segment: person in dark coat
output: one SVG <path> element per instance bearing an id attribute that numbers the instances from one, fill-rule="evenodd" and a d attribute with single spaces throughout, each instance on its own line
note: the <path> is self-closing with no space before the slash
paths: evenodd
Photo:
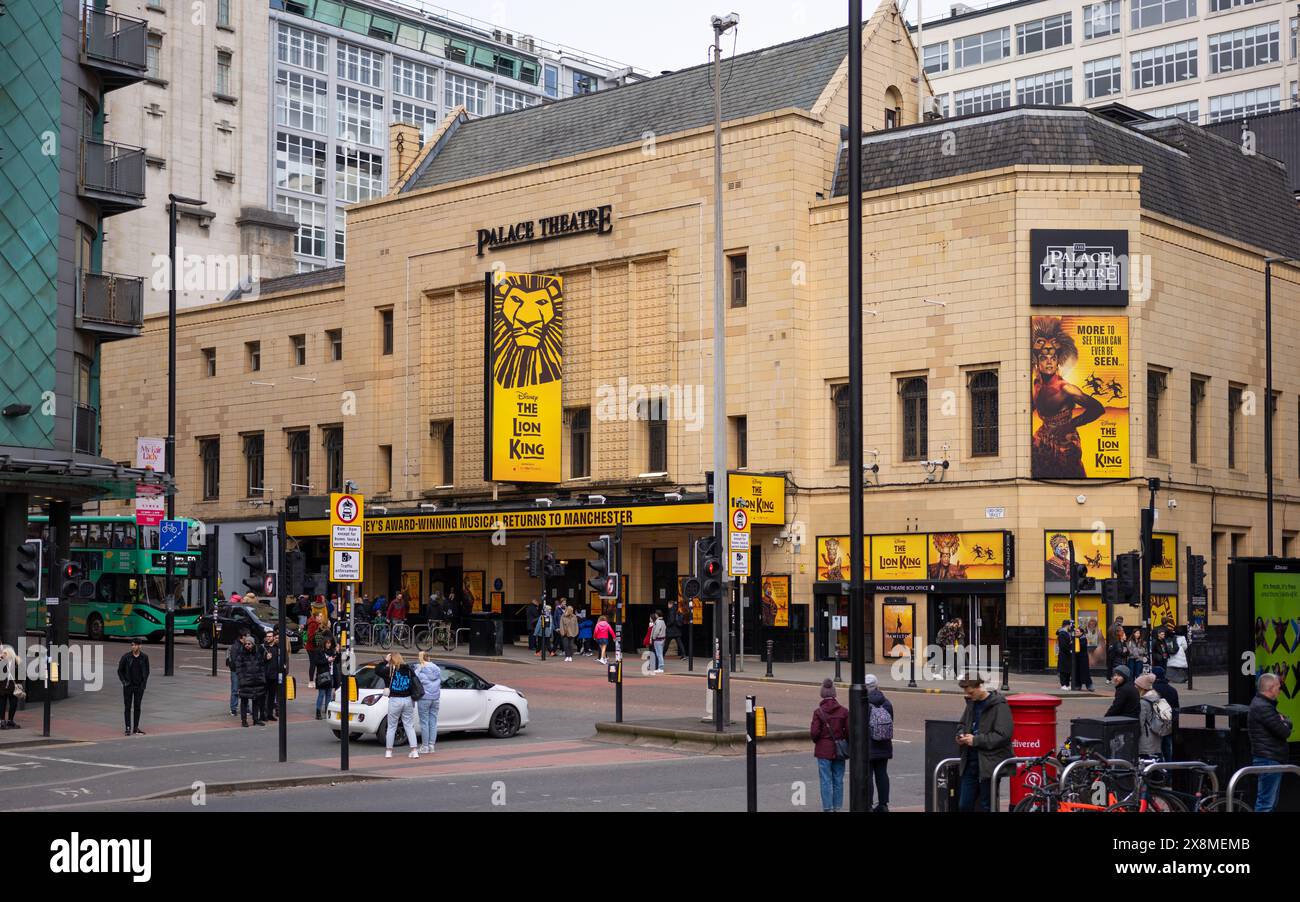
<path id="1" fill-rule="evenodd" d="M 533 598 L 527 607 L 526 612 L 526 618 L 529 646 L 530 651 L 537 652 L 537 638 L 534 634 L 537 621 L 540 616 L 540 606 L 537 598 Z"/>
<path id="2" fill-rule="evenodd" d="M 118 676 L 123 688 L 124 706 L 125 735 L 141 734 L 145 733 L 139 728 L 141 713 L 141 706 L 150 671 L 149 657 L 143 653 L 140 638 L 136 637 L 131 640 L 131 650 L 121 658 L 118 668 Z"/>
<path id="3" fill-rule="evenodd" d="M 961 759 L 960 774 L 959 810 L 989 812 L 991 804 L 991 780 L 994 769 L 1002 761 L 1015 755 L 1012 749 L 1013 720 L 1010 707 L 1004 696 L 997 692 L 985 689 L 980 675 L 967 673 L 958 683 L 966 697 L 966 705 L 958 726 L 956 741 Z"/>
<path id="4" fill-rule="evenodd" d="M 891 730 L 891 739 L 877 739 L 873 734 L 869 746 L 869 759 L 876 790 L 877 803 L 873 809 L 874 813 L 887 813 L 890 794 L 890 784 L 888 774 L 888 764 L 893 755 Z M 870 722 L 871 708 L 883 708 L 889 715 L 892 723 L 894 712 L 892 704 L 879 688 L 878 678 L 873 674 L 868 674 L 865 678 L 864 684 L 868 692 L 868 722 Z"/>
<path id="5" fill-rule="evenodd" d="M 1173 730 L 1169 736 L 1163 737 L 1162 750 L 1162 756 L 1165 761 L 1173 761 L 1173 737 L 1179 726 L 1179 712 L 1180 702 L 1178 690 L 1168 681 L 1165 668 L 1157 666 L 1152 669 L 1155 680 L 1153 688 L 1161 698 L 1168 702 L 1173 712 Z"/>
<path id="6" fill-rule="evenodd" d="M 666 628 L 664 648 L 669 650 L 675 641 L 678 654 L 678 660 L 685 659 L 685 651 L 682 638 L 683 622 L 680 611 L 674 605 L 668 609 L 666 620 Z"/>
<path id="7" fill-rule="evenodd" d="M 1114 668 L 1112 680 L 1116 688 L 1112 704 L 1104 716 L 1123 716 L 1132 717 L 1136 719 L 1140 718 L 1140 696 L 1132 680 L 1131 671 L 1127 665 L 1119 665 Z"/>
<path id="8" fill-rule="evenodd" d="M 231 652 L 231 660 L 238 682 L 238 693 L 240 700 L 240 712 L 242 727 L 249 727 L 248 716 L 250 706 L 252 710 L 254 725 L 264 725 L 262 708 L 265 692 L 265 653 L 261 646 L 257 645 L 251 635 L 245 634 Z"/>
<path id="9" fill-rule="evenodd" d="M 1064 619 L 1056 634 L 1058 665 L 1058 674 L 1061 690 L 1067 690 L 1070 686 L 1072 667 L 1072 643 L 1071 628 L 1072 624 L 1069 619 Z"/>
<path id="10" fill-rule="evenodd" d="M 835 740 L 849 740 L 849 711 L 836 701 L 834 682 L 828 678 L 823 681 L 820 691 L 821 700 L 814 712 L 810 727 L 811 738 L 814 743 L 814 756 L 818 764 L 821 798 L 824 812 L 838 812 L 843 804 L 843 782 L 846 760 L 838 757 Z"/>
<path id="11" fill-rule="evenodd" d="M 283 648 L 279 643 L 277 631 L 272 630 L 267 632 L 264 645 L 264 656 L 265 694 L 263 703 L 264 721 L 277 721 L 280 675 L 285 672 Z M 318 659 L 318 666 L 324 666 L 324 662 Z M 324 635 L 329 636 L 328 629 Z"/>
<path id="12" fill-rule="evenodd" d="M 1087 642 L 1087 636 L 1080 623 L 1076 622 L 1071 627 L 1071 646 L 1073 658 L 1071 688 L 1077 690 L 1094 691 Z"/>
<path id="13" fill-rule="evenodd" d="M 1277 700 L 1282 683 L 1276 673 L 1264 672 L 1258 679 L 1256 695 L 1249 705 L 1248 730 L 1254 767 L 1288 763 L 1288 742 L 1294 727 L 1292 721 L 1278 711 Z M 1276 805 L 1282 773 L 1259 774 L 1255 812 L 1271 812 Z"/>

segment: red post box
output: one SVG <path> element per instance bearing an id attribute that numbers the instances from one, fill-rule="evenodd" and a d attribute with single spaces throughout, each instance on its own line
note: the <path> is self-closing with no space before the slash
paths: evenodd
<path id="1" fill-rule="evenodd" d="M 1012 712 L 1014 725 L 1012 746 L 1015 757 L 1036 757 L 1049 754 L 1056 749 L 1057 709 L 1061 703 L 1061 698 L 1040 694 L 1020 694 L 1007 697 Z M 1010 805 L 1014 805 L 1029 793 L 1029 787 L 1038 783 L 1043 778 L 1041 769 L 1027 771 L 1021 766 L 1010 779 L 1011 787 Z"/>

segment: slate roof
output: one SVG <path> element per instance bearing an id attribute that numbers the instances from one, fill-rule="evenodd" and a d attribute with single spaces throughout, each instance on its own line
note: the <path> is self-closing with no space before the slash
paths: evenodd
<path id="1" fill-rule="evenodd" d="M 1087 110 L 1072 108 L 1019 107 L 871 134 L 862 146 L 864 192 L 1018 165 L 1141 165 L 1141 207 L 1284 256 L 1300 256 L 1300 216 L 1284 166 L 1262 155 L 1246 156 L 1237 145 L 1177 118 L 1123 126 Z M 833 190 L 836 197 L 847 194 L 846 148 L 842 148 Z M 954 133 L 956 153 L 943 154 L 944 133 Z"/>
<path id="2" fill-rule="evenodd" d="M 710 125 L 713 120 L 713 92 L 710 66 L 706 64 L 620 87 L 465 122 L 436 154 L 431 154 L 403 191 L 416 190 L 643 140 L 647 132 L 661 136 Z M 848 52 L 847 27 L 724 59 L 722 67 L 724 117 L 729 121 L 787 108 L 811 109 Z"/>
<path id="3" fill-rule="evenodd" d="M 225 299 L 229 301 L 239 300 L 245 297 L 262 296 L 291 291 L 298 291 L 310 288 L 344 283 L 345 266 L 341 266 L 315 270 L 269 279 L 263 279 L 253 284 L 249 290 L 237 288 Z"/>
<path id="4" fill-rule="evenodd" d="M 1290 184 L 1293 191 L 1300 192 L 1300 106 L 1284 110 L 1216 123 L 1203 128 L 1240 146 L 1243 126 L 1254 133 L 1256 151 L 1286 164 Z"/>

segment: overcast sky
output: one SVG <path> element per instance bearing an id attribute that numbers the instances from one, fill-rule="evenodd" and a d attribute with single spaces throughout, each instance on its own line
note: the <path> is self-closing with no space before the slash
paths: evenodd
<path id="1" fill-rule="evenodd" d="M 707 49 L 712 40 L 711 15 L 738 12 L 741 23 L 737 33 L 725 36 L 724 57 L 730 55 L 733 39 L 738 54 L 847 25 L 847 0 L 641 0 L 637 2 L 611 2 L 607 0 L 553 0 L 547 4 L 530 0 L 435 0 L 440 5 L 458 13 L 501 26 L 516 34 L 529 34 L 547 43 L 568 45 L 656 74 L 665 69 L 675 70 L 707 62 Z M 864 0 L 864 18 L 868 18 L 879 0 Z M 417 6 L 418 0 L 398 0 Z"/>

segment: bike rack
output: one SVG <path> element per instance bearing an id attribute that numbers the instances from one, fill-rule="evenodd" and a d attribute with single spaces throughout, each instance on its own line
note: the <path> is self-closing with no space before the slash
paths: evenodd
<path id="1" fill-rule="evenodd" d="M 1288 773 L 1300 776 L 1300 765 L 1286 764 L 1277 765 L 1247 766 L 1236 771 L 1229 780 L 1227 792 L 1226 811 L 1231 813 L 1234 809 L 1235 788 L 1240 778 L 1249 774 Z"/>
<path id="2" fill-rule="evenodd" d="M 467 633 L 471 632 L 471 628 L 461 628 L 454 631 L 455 648 L 461 644 L 460 633 Z"/>
<path id="3" fill-rule="evenodd" d="M 1032 757 L 1014 757 L 1003 760 L 996 766 L 991 777 L 991 813 L 996 813 L 1000 811 L 1000 783 L 1002 779 L 1002 770 L 1009 765 L 1016 765 L 1036 761 L 1040 756 Z M 1046 764 L 1054 765 L 1059 773 L 1061 769 L 1061 762 L 1051 758 Z"/>
<path id="4" fill-rule="evenodd" d="M 934 812 L 938 812 L 940 808 L 939 803 L 939 791 L 941 787 L 940 775 L 943 770 L 952 765 L 961 763 L 961 759 L 956 757 L 952 757 L 941 760 L 934 770 L 932 784 L 933 808 Z M 946 781 L 943 782 L 943 788 L 947 788 Z"/>
<path id="5" fill-rule="evenodd" d="M 1157 761 L 1147 765 L 1142 769 L 1141 774 L 1144 781 L 1151 772 L 1156 771 L 1189 770 L 1200 771 L 1209 775 L 1212 793 L 1217 795 L 1219 788 L 1217 770 L 1213 765 L 1197 761 L 1175 762 L 1163 762 Z M 1296 771 L 1300 774 L 1300 767 Z"/>
<path id="6" fill-rule="evenodd" d="M 1089 764 L 1100 767 L 1102 763 L 1093 758 L 1080 758 L 1067 765 L 1060 775 L 1059 783 L 1063 786 L 1068 785 L 1068 776 L 1074 768 L 1082 765 Z M 1125 759 L 1108 759 L 1104 760 L 1107 767 L 1126 767 L 1136 773 L 1137 768 L 1134 763 Z"/>

